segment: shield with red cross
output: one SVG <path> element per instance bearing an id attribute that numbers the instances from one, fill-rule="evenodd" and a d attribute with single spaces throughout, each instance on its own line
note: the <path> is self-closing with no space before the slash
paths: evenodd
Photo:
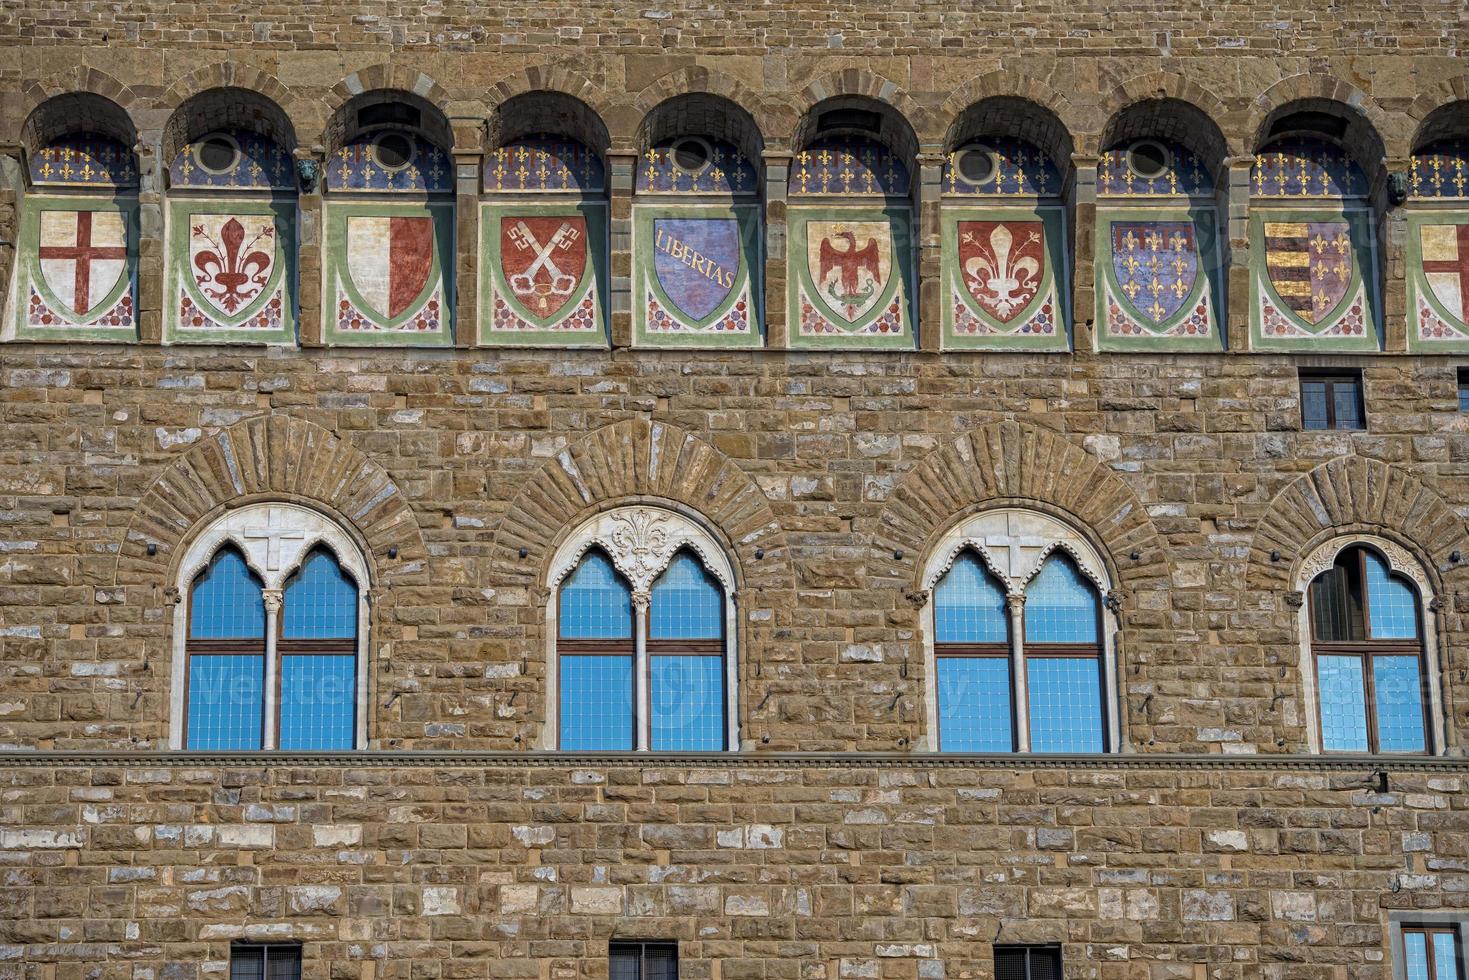
<path id="1" fill-rule="evenodd" d="M 84 316 L 96 309 L 114 290 L 127 268 L 127 230 L 124 216 L 118 212 L 94 211 L 48 210 L 41 212 L 38 257 L 42 278 L 53 297 L 73 315 Z"/>
<path id="2" fill-rule="evenodd" d="M 1434 295 L 1447 311 L 1463 322 L 1469 323 L 1469 223 L 1422 225 L 1419 230 L 1424 278 Z"/>

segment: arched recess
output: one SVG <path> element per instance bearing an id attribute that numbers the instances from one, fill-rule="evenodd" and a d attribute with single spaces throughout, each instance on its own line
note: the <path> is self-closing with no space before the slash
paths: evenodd
<path id="1" fill-rule="evenodd" d="M 1213 92 L 1174 72 L 1153 72 L 1130 78 L 1120 83 L 1105 97 L 1100 118 L 1107 121 L 1102 131 L 1078 139 L 1083 149 L 1092 152 L 1101 152 L 1112 142 L 1173 127 L 1174 132 L 1161 132 L 1179 140 L 1202 154 L 1220 159 L 1240 149 L 1236 146 L 1231 146 L 1220 128 L 1228 118 L 1228 109 Z M 1184 117 L 1176 120 L 1159 118 L 1146 111 L 1155 103 L 1170 103 L 1183 109 Z M 1131 125 L 1137 126 L 1138 132 L 1128 131 Z"/>
<path id="2" fill-rule="evenodd" d="M 277 414 L 245 420 L 217 431 L 168 465 L 138 502 L 119 550 L 113 578 L 115 585 L 158 585 L 174 581 L 174 572 L 191 534 L 230 508 L 267 500 L 301 503 L 318 508 L 352 531 L 375 571 L 373 581 L 381 588 L 425 581 L 427 552 L 421 531 L 406 498 L 389 474 L 368 456 L 328 430 L 311 422 Z"/>
<path id="3" fill-rule="evenodd" d="M 1469 555 L 1469 538 L 1463 521 L 1441 495 L 1404 469 L 1357 456 L 1342 456 L 1321 464 L 1280 490 L 1271 501 L 1254 534 L 1250 549 L 1246 588 L 1252 592 L 1292 591 L 1298 564 L 1319 543 L 1340 533 L 1357 532 L 1377 534 L 1410 548 L 1428 573 L 1436 594 L 1443 594 L 1441 578 L 1455 567 L 1449 556 L 1455 551 Z"/>
<path id="4" fill-rule="evenodd" d="M 137 95 L 126 85 L 109 73 L 88 66 L 75 66 L 51 75 L 26 81 L 22 91 L 24 102 L 21 110 L 29 116 L 34 114 L 36 109 L 50 100 L 63 96 L 86 95 L 99 97 L 118 106 L 123 115 L 130 116 Z M 135 123 L 129 118 L 126 132 L 135 132 Z M 41 144 L 58 133 L 42 134 Z M 32 136 L 26 135 L 22 139 L 29 147 Z M 62 130 L 73 128 L 71 123 L 66 123 Z M 26 131 L 30 124 L 28 119 L 22 131 Z M 117 138 L 122 138 L 120 133 L 111 133 Z"/>
<path id="5" fill-rule="evenodd" d="M 30 112 L 22 126 L 21 142 L 32 157 L 56 138 L 75 132 L 95 132 L 114 140 L 130 151 L 137 143 L 137 132 L 131 117 L 123 105 L 108 96 L 88 91 L 74 91 L 57 94 L 42 101 Z"/>
<path id="6" fill-rule="evenodd" d="M 929 454 L 904 478 L 879 516 L 873 547 L 873 570 L 894 585 L 920 591 L 923 586 L 911 561 L 893 557 L 927 555 L 941 535 L 965 515 L 1006 502 L 1052 512 L 1095 535 L 1098 552 L 1108 564 L 1112 582 L 1126 591 L 1167 587 L 1168 576 L 1164 543 L 1132 488 L 1098 458 L 1058 433 L 1009 420 L 986 425 Z"/>
<path id="7" fill-rule="evenodd" d="M 174 108 L 163 129 L 160 160 L 166 167 L 186 144 L 210 132 L 218 130 L 247 130 L 268 138 L 289 154 L 296 148 L 297 139 L 294 126 L 278 100 L 253 88 L 241 86 L 223 86 L 216 88 L 207 88 L 185 98 Z"/>
<path id="8" fill-rule="evenodd" d="M 743 150 L 759 153 L 768 134 L 782 133 L 789 127 L 781 125 L 782 115 L 777 107 L 768 105 L 759 94 L 735 78 L 702 66 L 686 66 L 663 75 L 648 84 L 635 95 L 626 114 L 610 108 L 607 115 L 614 139 L 634 142 L 649 135 L 650 122 L 655 116 L 654 110 L 673 99 L 685 96 L 713 96 L 734 107 L 730 126 L 743 132 L 741 136 L 750 145 L 736 144 Z M 753 133 L 753 137 L 742 135 L 746 131 Z M 713 120 L 705 120 L 711 124 L 718 124 Z"/>
<path id="9" fill-rule="evenodd" d="M 1392 134 L 1392 122 L 1373 99 L 1356 87 L 1331 75 L 1307 73 L 1288 77 L 1274 84 L 1254 100 L 1243 129 L 1249 144 L 1245 151 L 1254 152 L 1273 137 L 1272 126 L 1282 118 L 1301 111 L 1318 112 L 1341 119 L 1346 127 L 1338 142 L 1364 170 L 1374 191 L 1386 182 L 1384 134 Z"/>
<path id="10" fill-rule="evenodd" d="M 256 67 L 228 62 L 219 62 L 198 69 L 176 80 L 158 101 L 156 108 L 172 114 L 194 97 L 207 91 L 221 89 L 238 89 L 251 92 L 279 106 L 284 106 L 292 102 L 292 92 L 275 75 Z"/>
<path id="11" fill-rule="evenodd" d="M 896 153 L 911 155 L 917 152 L 918 134 L 929 136 L 933 127 L 929 125 L 926 111 L 909 93 L 892 81 L 866 69 L 848 68 L 811 80 L 802 90 L 799 96 L 801 119 L 796 132 L 792 136 L 792 145 L 797 146 L 809 141 L 815 129 L 816 117 L 812 110 L 822 103 L 845 97 L 859 97 L 876 101 L 892 108 L 902 121 L 885 122 L 883 141 L 888 142 L 889 133 L 894 142 L 888 144 Z M 902 134 L 903 125 L 907 126 L 909 134 Z"/>
<path id="12" fill-rule="evenodd" d="M 972 79 L 951 92 L 936 113 L 938 122 L 947 126 L 944 141 L 946 147 L 961 146 L 973 107 L 985 105 L 997 107 L 1019 103 L 1027 106 L 1023 119 L 1016 121 L 1017 125 L 997 127 L 1020 129 L 1015 134 L 1047 149 L 1063 173 L 1070 165 L 1073 140 L 1070 130 L 1076 125 L 1074 106 L 1067 97 L 1039 79 L 1011 71 L 995 71 Z M 1054 119 L 1061 132 L 1054 131 L 1047 119 Z M 973 122 L 1001 122 L 980 117 Z M 994 124 L 979 127 L 994 130 Z M 1065 151 L 1065 160 L 1058 155 Z"/>
<path id="13" fill-rule="evenodd" d="M 1389 154 L 1396 158 L 1418 150 L 1440 139 L 1460 136 L 1467 129 L 1464 106 L 1469 105 L 1469 74 L 1452 77 L 1421 89 L 1406 111 L 1406 117 L 1415 125 L 1409 143 L 1399 147 L 1389 142 Z"/>
<path id="14" fill-rule="evenodd" d="M 486 94 L 487 100 L 495 106 L 497 114 L 505 104 L 518 96 L 530 93 L 555 93 L 584 103 L 597 117 L 605 117 L 613 105 L 605 87 L 564 66 L 547 66 L 532 66 L 504 78 L 489 88 Z M 497 134 L 492 120 L 489 143 L 493 146 Z"/>
<path id="15" fill-rule="evenodd" d="M 753 591 L 791 589 L 795 584 L 784 532 L 760 487 L 730 458 L 700 438 L 674 425 L 629 419 L 593 431 L 549 461 L 519 489 L 496 528 L 491 555 L 496 577 L 510 586 L 545 587 L 549 559 L 567 535 L 593 513 L 641 499 L 680 506 L 694 513 L 722 542 L 733 562 L 737 589 Z"/>

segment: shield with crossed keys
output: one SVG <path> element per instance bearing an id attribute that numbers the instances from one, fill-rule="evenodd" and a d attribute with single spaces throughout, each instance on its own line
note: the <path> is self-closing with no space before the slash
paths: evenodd
<path id="1" fill-rule="evenodd" d="M 578 214 L 546 216 L 507 216 L 501 218 L 500 243 L 501 271 L 508 288 L 518 301 L 537 318 L 552 317 L 579 292 L 588 266 L 586 219 Z"/>

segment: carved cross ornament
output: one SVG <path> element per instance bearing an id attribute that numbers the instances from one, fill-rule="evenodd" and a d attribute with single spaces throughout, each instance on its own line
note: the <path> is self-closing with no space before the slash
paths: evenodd
<path id="1" fill-rule="evenodd" d="M 1027 585 L 1053 553 L 1063 550 L 1104 596 L 1109 594 L 1111 586 L 1099 554 L 1078 531 L 1056 518 L 1040 512 L 1013 508 L 1004 508 L 977 514 L 951 529 L 940 541 L 925 569 L 921 590 L 932 590 L 962 552 L 968 548 L 978 554 L 987 567 L 1005 586 L 1008 596 L 1023 596 Z"/>
<path id="2" fill-rule="evenodd" d="M 357 545 L 344 529 L 321 513 L 297 504 L 270 503 L 251 505 L 226 512 L 190 543 L 180 567 L 179 590 L 185 591 L 223 546 L 231 544 L 237 548 L 261 581 L 269 602 L 269 592 L 279 592 L 314 547 L 320 544 L 329 548 L 345 570 L 355 579 L 360 589 L 366 588 L 369 581 L 366 564 Z"/>
<path id="3" fill-rule="evenodd" d="M 597 546 L 606 553 L 616 568 L 627 580 L 635 597 L 650 595 L 654 583 L 681 549 L 691 550 L 729 595 L 733 592 L 733 571 L 722 549 L 707 531 L 681 513 L 658 507 L 640 505 L 615 509 L 595 516 L 579 527 L 558 551 L 547 585 L 553 589 L 575 568 L 587 550 Z"/>

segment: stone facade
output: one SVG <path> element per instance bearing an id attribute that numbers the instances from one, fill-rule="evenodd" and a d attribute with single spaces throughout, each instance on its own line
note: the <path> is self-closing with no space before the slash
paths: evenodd
<path id="1" fill-rule="evenodd" d="M 0 345 L 0 851 L 0 978 L 194 980 L 223 976 L 232 938 L 300 939 L 311 980 L 602 978 L 610 938 L 679 939 L 682 975 L 693 980 L 988 980 L 994 942 L 1061 942 L 1071 980 L 1389 980 L 1395 915 L 1469 914 L 1469 793 L 1465 793 L 1469 417 L 1459 412 L 1455 359 L 1410 351 L 1408 210 L 1391 203 L 1390 186 L 1425 140 L 1459 136 L 1469 92 L 1458 7 L 1444 2 L 1324 11 L 1251 2 L 980 10 L 935 3 L 712 8 L 691 4 L 296 8 L 21 3 L 0 22 L 0 287 L 16 281 L 28 162 L 65 119 L 139 146 L 136 343 Z M 437 111 L 454 166 L 453 347 L 436 350 L 324 346 L 325 193 L 303 181 L 299 195 L 299 345 L 163 345 L 167 204 L 160 171 L 192 137 L 191 113 L 293 133 L 295 160 L 324 162 L 345 105 L 372 90 L 397 90 Z M 221 757 L 167 752 L 179 562 L 201 527 L 235 505 L 297 501 L 337 519 L 369 562 L 367 751 L 358 756 Z M 672 505 L 698 516 L 726 549 L 736 580 L 740 752 L 694 759 L 544 754 L 547 565 L 571 530 L 596 512 L 635 500 Z M 996 506 L 1030 507 L 1070 521 L 1092 542 L 1112 581 L 1122 753 L 1078 760 L 930 755 L 920 570 L 940 536 L 965 517 Z M 812 108 L 829 99 L 878 106 L 912 135 L 892 140 L 917 163 L 917 351 L 797 351 L 787 319 L 786 172 Z M 633 165 L 641 148 L 707 112 L 711 95 L 734 101 L 760 138 L 765 349 L 661 351 L 633 347 Z M 1384 354 L 1251 352 L 1251 157 L 1269 123 L 1290 106 L 1338 114 L 1373 176 Z M 1298 567 L 1323 542 L 1357 533 L 1392 541 L 1419 563 L 1433 594 L 1445 752 L 1432 757 L 1336 758 L 1311 754 L 1302 671 Z M 565 97 L 583 133 L 606 127 L 609 349 L 480 349 L 485 162 L 508 126 Z M 1073 165 L 1067 200 L 1074 352 L 938 352 L 946 271 L 938 184 L 946 152 L 984 128 L 1011 128 Z M 1181 139 L 1219 159 L 1227 353 L 1095 352 L 1097 204 L 1083 177 L 1119 139 Z M 1369 424 L 1364 432 L 1302 431 L 1298 367 L 1361 369 Z"/>

